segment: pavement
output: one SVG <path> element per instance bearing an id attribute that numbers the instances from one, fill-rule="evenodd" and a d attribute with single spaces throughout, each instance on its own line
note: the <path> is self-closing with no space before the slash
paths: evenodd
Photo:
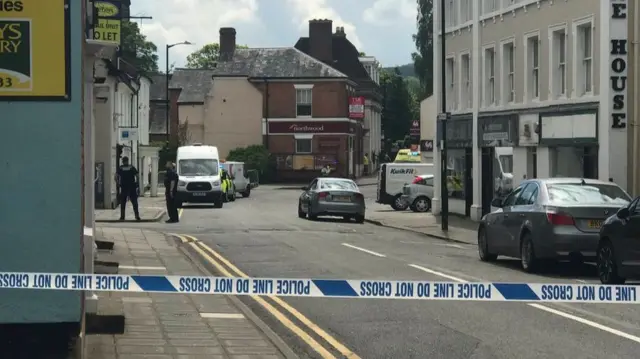
<path id="1" fill-rule="evenodd" d="M 296 209 L 299 191 L 275 191 L 264 185 L 253 191 L 250 198 L 242 198 L 219 209 L 203 206 L 186 206 L 179 224 L 125 224 L 134 227 L 179 234 L 188 252 L 208 270 L 226 276 L 294 278 L 421 280 L 427 281 L 545 283 L 599 283 L 593 266 L 588 264 L 576 267 L 563 263 L 547 266 L 541 273 L 527 274 L 520 269 L 518 260 L 501 258 L 494 264 L 479 261 L 475 241 L 463 236 L 473 234 L 472 224 L 452 222 L 448 241 L 425 234 L 437 232 L 429 215 L 390 211 L 382 206 L 374 208 L 375 186 L 366 186 L 373 192 L 364 191 L 368 207 L 367 216 L 387 225 L 398 225 L 402 230 L 372 223 L 359 224 L 325 217 L 315 221 L 297 218 Z M 630 358 L 637 358 L 640 345 L 640 307 L 632 305 L 478 302 L 276 297 L 242 297 L 235 298 L 248 308 L 300 358 L 417 358 L 449 359 Z M 418 234 L 414 229 L 425 230 Z"/>
<path id="2" fill-rule="evenodd" d="M 273 343 L 279 340 L 274 334 L 266 333 L 258 326 L 269 329 L 239 302 L 234 302 L 231 297 L 220 296 L 135 293 L 99 293 L 98 314 L 111 314 L 124 313 L 126 322 L 125 334 L 119 335 L 87 335 L 86 358 L 91 359 L 194 359 L 198 358 L 219 359 L 275 359 L 284 358 L 288 348 L 281 343 L 282 351 Z M 114 253 L 100 253 L 120 262 L 119 274 L 174 275 L 211 275 L 186 252 L 180 246 L 174 237 L 154 231 L 134 228 L 98 227 L 97 238 L 115 241 Z"/>
<path id="3" fill-rule="evenodd" d="M 148 196 L 138 198 L 139 206 L 139 211 L 142 222 L 156 222 L 161 220 L 164 218 L 166 211 L 165 196 L 152 197 Z M 95 219 L 97 223 L 111 223 L 120 222 L 120 207 L 116 207 L 115 209 L 95 209 Z M 135 222 L 133 209 L 130 203 L 128 201 L 125 213 L 127 222 Z"/>

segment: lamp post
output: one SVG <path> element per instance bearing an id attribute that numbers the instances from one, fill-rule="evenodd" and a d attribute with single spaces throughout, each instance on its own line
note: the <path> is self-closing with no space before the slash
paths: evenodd
<path id="1" fill-rule="evenodd" d="M 446 44 L 446 39 L 445 32 L 446 28 L 445 19 L 445 0 L 441 0 L 440 3 L 441 38 L 440 61 L 441 85 L 441 94 L 442 98 L 441 105 L 441 112 L 438 118 L 441 125 L 441 157 L 440 159 L 441 181 L 440 185 L 441 189 L 441 228 L 444 232 L 448 230 L 448 203 L 447 166 L 447 147 L 446 142 L 447 126 L 447 122 L 450 116 L 447 112 L 446 103 Z"/>
<path id="2" fill-rule="evenodd" d="M 169 83 L 170 79 L 169 70 L 169 50 L 173 47 L 180 45 L 190 45 L 194 44 L 188 41 L 184 41 L 179 43 L 169 44 L 166 45 L 166 70 L 165 74 L 166 78 L 165 97 L 166 103 L 166 132 L 167 140 L 169 140 L 170 130 L 170 110 L 169 87 Z"/>

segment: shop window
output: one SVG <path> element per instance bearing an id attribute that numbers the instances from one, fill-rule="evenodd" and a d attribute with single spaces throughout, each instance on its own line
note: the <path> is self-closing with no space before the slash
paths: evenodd
<path id="1" fill-rule="evenodd" d="M 296 90 L 296 113 L 297 117 L 310 117 L 312 114 L 312 89 L 308 88 L 300 88 Z"/>
<path id="2" fill-rule="evenodd" d="M 466 179 L 465 170 L 465 149 L 451 149 L 447 151 L 447 186 L 450 198 L 465 199 L 465 183 Z"/>
<path id="3" fill-rule="evenodd" d="M 295 152 L 298 154 L 304 154 L 311 153 L 312 151 L 312 139 L 296 139 L 295 142 Z"/>

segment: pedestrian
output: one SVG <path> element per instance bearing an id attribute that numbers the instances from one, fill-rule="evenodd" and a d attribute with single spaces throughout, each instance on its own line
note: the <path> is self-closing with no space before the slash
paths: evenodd
<path id="1" fill-rule="evenodd" d="M 129 200 L 133 207 L 135 218 L 138 222 L 141 220 L 139 213 L 138 203 L 139 189 L 139 174 L 137 169 L 133 166 L 129 164 L 129 160 L 126 156 L 122 158 L 122 164 L 118 169 L 116 175 L 116 182 L 119 189 L 119 201 L 121 214 L 120 215 L 120 221 L 125 221 L 125 212 L 127 200 Z"/>
<path id="2" fill-rule="evenodd" d="M 175 168 L 175 164 L 170 161 L 166 162 L 166 171 L 164 179 L 165 193 L 167 212 L 169 218 L 165 223 L 178 223 L 179 219 L 176 196 L 177 194 L 178 176 Z"/>
<path id="3" fill-rule="evenodd" d="M 327 164 L 322 168 L 321 173 L 323 177 L 328 177 L 331 171 L 331 168 L 329 164 Z"/>
<path id="4" fill-rule="evenodd" d="M 369 175 L 369 160 L 368 153 L 365 153 L 363 158 L 364 170 L 364 174 L 365 176 Z"/>

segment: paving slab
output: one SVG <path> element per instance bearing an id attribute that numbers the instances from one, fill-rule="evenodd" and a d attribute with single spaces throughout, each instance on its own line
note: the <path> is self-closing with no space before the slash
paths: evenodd
<path id="1" fill-rule="evenodd" d="M 125 333 L 121 335 L 87 335 L 86 357 L 92 359 L 128 359 L 143 358 L 147 359 L 162 358 L 172 359 L 201 358 L 215 359 L 219 358 L 274 359 L 286 358 L 268 336 L 227 297 L 222 296 L 146 293 L 99 293 L 98 312 L 123 312 L 126 319 Z M 115 245 L 112 256 L 118 259 L 121 265 L 120 274 L 149 274 L 175 275 L 171 268 L 181 268 L 181 272 L 188 270 L 188 275 L 203 275 L 198 266 L 180 252 L 177 242 L 171 237 L 154 231 L 106 227 L 97 227 L 97 238 L 114 241 Z M 137 267 L 136 253 L 142 251 L 156 265 L 164 267 L 165 271 L 151 271 Z M 223 319 L 214 314 L 212 318 L 203 317 L 202 313 L 223 313 Z M 174 252 L 182 255 L 165 255 Z"/>
<path id="2" fill-rule="evenodd" d="M 166 206 L 164 197 L 141 197 L 138 199 L 139 203 L 139 211 L 141 219 L 141 222 L 156 222 L 162 220 L 166 213 Z M 111 223 L 120 222 L 120 207 L 116 207 L 115 209 L 95 209 L 95 219 L 97 223 Z M 126 217 L 126 222 L 135 222 L 133 209 L 129 201 L 126 207 L 125 215 Z"/>

